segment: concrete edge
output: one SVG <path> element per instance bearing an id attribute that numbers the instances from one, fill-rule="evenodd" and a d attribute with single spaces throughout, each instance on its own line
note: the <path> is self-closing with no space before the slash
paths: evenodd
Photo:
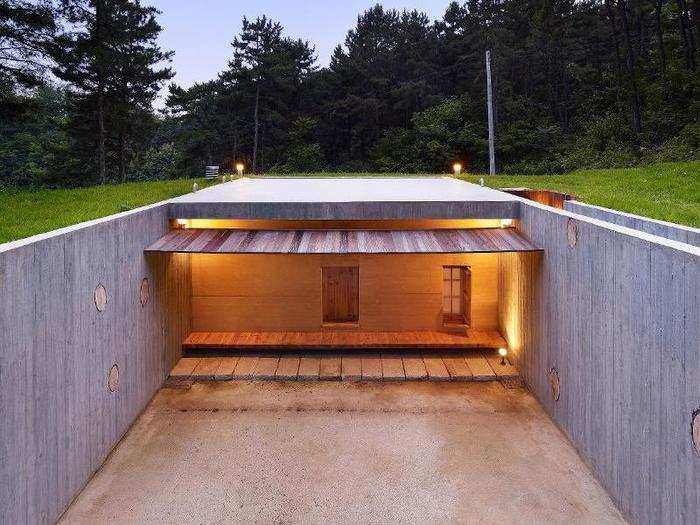
<path id="1" fill-rule="evenodd" d="M 562 217 L 574 219 L 581 222 L 605 229 L 652 244 L 666 247 L 698 257 L 700 257 L 700 248 L 689 244 L 648 233 L 628 227 L 623 226 L 610 222 L 569 211 L 556 208 L 534 202 L 524 198 L 516 197 L 520 202 L 520 206 L 530 206 Z"/>
<path id="2" fill-rule="evenodd" d="M 519 216 L 519 206 L 517 200 L 491 201 L 481 200 L 479 201 L 383 201 L 311 202 L 190 202 L 176 201 L 170 202 L 169 217 L 175 219 L 250 219 L 331 220 L 428 219 L 462 219 L 466 218 L 487 219 L 513 219 Z"/>
<path id="3" fill-rule="evenodd" d="M 626 212 L 591 204 L 574 200 L 566 201 L 565 206 L 569 203 L 573 205 L 598 210 L 605 213 L 656 224 L 670 228 L 692 233 L 700 235 L 700 228 L 694 228 L 694 227 L 662 220 L 634 214 Z M 570 212 L 574 210 L 566 210 Z"/>
<path id="4" fill-rule="evenodd" d="M 71 233 L 92 227 L 96 225 L 107 223 L 144 212 L 158 207 L 168 205 L 172 199 L 168 199 L 134 209 L 86 221 L 24 238 L 0 244 L 0 253 L 7 252 L 25 246 L 63 235 Z"/>

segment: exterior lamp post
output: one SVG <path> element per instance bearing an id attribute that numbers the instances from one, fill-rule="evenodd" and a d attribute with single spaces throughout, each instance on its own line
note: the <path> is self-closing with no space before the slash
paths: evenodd
<path id="1" fill-rule="evenodd" d="M 454 176 L 458 176 L 461 174 L 462 170 L 463 167 L 461 163 L 457 162 L 456 161 L 453 165 L 453 170 Z"/>
<path id="2" fill-rule="evenodd" d="M 235 168 L 239 177 L 242 177 L 243 175 L 245 165 L 241 162 L 235 164 Z"/>

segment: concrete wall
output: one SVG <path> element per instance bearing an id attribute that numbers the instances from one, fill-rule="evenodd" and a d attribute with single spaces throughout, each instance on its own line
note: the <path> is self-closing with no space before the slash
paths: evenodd
<path id="1" fill-rule="evenodd" d="M 691 427 L 693 414 L 700 406 L 700 252 L 698 248 L 525 201 L 521 203 L 520 230 L 546 251 L 539 263 L 527 255 L 515 254 L 502 257 L 501 276 L 500 319 L 526 383 L 587 461 L 623 512 L 635 523 L 696 523 L 700 512 L 700 455 L 694 450 Z M 554 399 L 558 383 L 559 397 Z"/>
<path id="2" fill-rule="evenodd" d="M 563 209 L 579 214 L 641 231 L 669 239 L 678 241 L 700 247 L 700 229 L 645 217 L 597 206 L 591 205 L 576 201 L 565 201 Z"/>
<path id="3" fill-rule="evenodd" d="M 359 329 L 383 331 L 402 330 L 437 330 L 442 328 L 442 265 L 469 265 L 472 272 L 472 327 L 477 328 L 498 328 L 497 296 L 498 276 L 498 254 L 340 255 L 258 255 L 192 254 L 192 328 L 197 331 L 283 330 L 313 331 L 322 329 L 322 266 L 358 265 L 360 274 L 360 288 Z"/>
<path id="4" fill-rule="evenodd" d="M 188 259 L 181 256 L 161 257 L 146 261 L 142 249 L 168 230 L 167 204 L 160 204 L 0 246 L 0 459 L 0 523 L 54 523 L 159 388 L 177 357 L 181 338 L 188 325 L 189 278 Z M 95 307 L 94 292 L 99 283 L 106 287 L 108 303 L 102 313 Z M 108 374 L 115 363 L 119 370 L 118 388 L 113 393 L 108 387 Z M 146 277 L 149 281 L 149 300 L 141 305 L 141 282 Z"/>

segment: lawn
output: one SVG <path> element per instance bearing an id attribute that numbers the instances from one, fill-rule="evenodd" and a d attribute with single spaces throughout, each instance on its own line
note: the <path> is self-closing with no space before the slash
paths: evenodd
<path id="1" fill-rule="evenodd" d="M 575 195 L 581 201 L 627 212 L 700 228 L 700 161 L 658 164 L 645 167 L 620 169 L 581 170 L 561 175 L 523 176 L 483 176 L 486 185 L 497 188 L 522 186 L 534 189 L 546 189 L 562 191 Z M 479 176 L 465 176 L 465 180 L 475 182 L 479 180 Z"/>
<path id="2" fill-rule="evenodd" d="M 700 228 L 700 161 L 693 162 L 661 164 L 640 168 L 605 170 L 583 170 L 561 175 L 531 176 L 483 176 L 486 185 L 497 188 L 524 186 L 535 189 L 551 189 L 572 193 L 585 202 Z M 24 237 L 134 208 L 190 192 L 194 179 L 100 186 L 87 188 L 0 193 L 0 243 Z M 356 174 L 323 173 L 312 176 L 351 176 Z M 467 175 L 461 178 L 478 183 L 479 175 Z M 207 184 L 202 180 L 196 180 L 201 188 Z M 361 174 L 376 176 L 387 176 L 387 174 Z"/>
<path id="3" fill-rule="evenodd" d="M 135 208 L 177 196 L 192 191 L 193 183 L 197 182 L 201 188 L 209 183 L 202 179 L 180 179 L 178 180 L 120 184 L 82 188 L 11 192 L 0 192 L 0 243 L 29 236 Z"/>

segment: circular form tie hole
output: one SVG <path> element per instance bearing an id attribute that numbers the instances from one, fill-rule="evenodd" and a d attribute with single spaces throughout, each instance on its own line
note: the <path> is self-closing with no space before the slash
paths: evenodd
<path id="1" fill-rule="evenodd" d="M 549 380 L 551 394 L 554 401 L 558 401 L 560 396 L 560 382 L 558 372 L 556 368 L 553 367 L 548 370 L 548 382 Z"/>
<path id="2" fill-rule="evenodd" d="M 567 240 L 570 247 L 574 247 L 577 243 L 578 234 L 578 230 L 576 222 L 573 218 L 569 218 L 567 225 Z"/>
<path id="3" fill-rule="evenodd" d="M 114 364 L 111 368 L 108 374 L 108 388 L 111 393 L 117 391 L 119 384 L 119 369 L 117 364 Z"/>
<path id="4" fill-rule="evenodd" d="M 94 292 L 94 302 L 96 307 L 98 311 L 103 312 L 106 308 L 107 303 L 108 299 L 107 296 L 107 292 L 105 288 L 102 284 L 98 284 Z"/>
<path id="5" fill-rule="evenodd" d="M 148 303 L 150 297 L 150 293 L 149 282 L 148 278 L 143 278 L 141 282 L 140 289 L 140 302 L 143 307 Z"/>

